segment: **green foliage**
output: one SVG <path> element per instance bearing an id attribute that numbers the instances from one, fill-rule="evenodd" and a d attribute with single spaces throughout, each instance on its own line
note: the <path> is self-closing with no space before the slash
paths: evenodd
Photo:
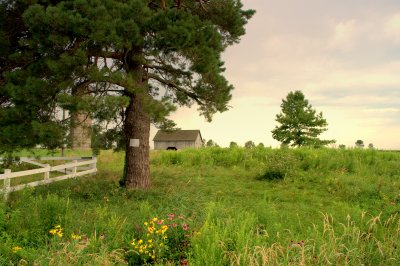
<path id="1" fill-rule="evenodd" d="M 237 143 L 232 141 L 231 141 L 229 145 L 229 148 L 238 148 L 239 147 Z"/>
<path id="2" fill-rule="evenodd" d="M 124 156 L 122 152 L 102 151 L 98 159 L 99 173 L 94 176 L 87 176 L 13 193 L 8 203 L 0 204 L 0 262 L 6 265 L 24 260 L 30 265 L 126 265 L 135 248 L 130 243 L 147 237 L 147 227 L 142 226 L 154 217 L 168 221 L 168 214 L 173 212 L 178 224 L 189 223 L 190 239 L 189 243 L 181 241 L 185 237 L 182 227 L 168 235 L 172 249 L 164 250 L 166 256 L 156 263 L 180 265 L 181 258 L 186 258 L 189 265 L 273 265 L 277 264 L 290 265 L 346 265 L 377 264 L 397 265 L 400 258 L 398 247 L 400 190 L 400 153 L 365 149 L 273 149 L 256 147 L 252 149 L 211 147 L 211 148 L 181 150 L 176 152 L 153 151 L 151 155 L 153 186 L 146 191 L 136 190 L 128 191 L 119 188 L 118 184 Z M 280 171 L 286 174 L 282 181 L 257 180 L 268 169 Z M 52 235 L 49 231 L 58 225 L 62 228 L 63 236 Z M 185 214 L 184 220 L 178 219 L 181 213 Z M 23 248 L 14 253 L 15 246 Z"/>
<path id="3" fill-rule="evenodd" d="M 127 105 L 135 98 L 141 97 L 143 108 L 153 124 L 162 129 L 172 129 L 176 124 L 166 117 L 179 106 L 189 106 L 196 102 L 202 115 L 211 120 L 213 113 L 226 111 L 233 87 L 225 78 L 221 54 L 227 46 L 237 42 L 245 32 L 244 26 L 255 12 L 251 10 L 244 10 L 240 0 L 197 1 L 193 0 L 175 1 L 108 0 L 104 1 L 21 1 L 6 0 L 0 2 L 0 128 L 0 152 L 9 152 L 38 145 L 52 149 L 62 146 L 66 142 L 72 116 L 61 119 L 61 107 L 71 113 L 84 112 L 91 116 L 95 125 L 95 131 L 100 136 L 95 136 L 94 148 L 108 148 L 113 141 L 120 143 L 125 123 Z"/>
<path id="4" fill-rule="evenodd" d="M 250 140 L 251 141 L 247 141 L 244 145 L 245 148 L 250 149 L 255 147 L 255 146 L 254 142 Z"/>
<path id="5" fill-rule="evenodd" d="M 292 176 L 290 177 L 296 176 L 296 172 L 298 171 L 298 160 L 295 155 L 285 151 L 281 151 L 266 155 L 265 168 L 266 169 L 260 176 L 256 177 L 261 180 L 277 180 L 284 179 L 285 177 Z"/>
<path id="6" fill-rule="evenodd" d="M 285 99 L 283 99 L 281 104 L 282 112 L 276 115 L 276 121 L 281 125 L 276 126 L 272 133 L 273 138 L 281 142 L 285 145 L 298 146 L 320 147 L 336 141 L 332 140 L 321 140 L 317 137 L 322 133 L 327 130 L 327 122 L 322 116 L 322 112 L 318 114 L 315 111 L 305 98 L 304 94 L 300 91 L 293 92 L 290 92 Z"/>
<path id="7" fill-rule="evenodd" d="M 369 149 L 374 149 L 374 145 L 371 143 L 369 143 L 368 146 Z"/>
<path id="8" fill-rule="evenodd" d="M 359 148 L 363 148 L 364 147 L 364 143 L 363 140 L 357 140 L 355 143 L 356 147 Z"/>
<path id="9" fill-rule="evenodd" d="M 211 139 L 210 139 L 206 142 L 206 146 L 209 147 L 218 147 L 218 144 Z"/>

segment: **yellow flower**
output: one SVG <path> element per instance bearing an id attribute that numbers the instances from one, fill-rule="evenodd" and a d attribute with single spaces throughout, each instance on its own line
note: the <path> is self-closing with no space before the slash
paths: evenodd
<path id="1" fill-rule="evenodd" d="M 165 244 L 161 243 L 160 242 L 159 247 L 163 247 L 164 245 Z"/>
<path id="2" fill-rule="evenodd" d="M 151 220 L 154 222 L 157 222 L 158 220 L 159 219 L 155 217 Z"/>
<path id="3" fill-rule="evenodd" d="M 60 225 L 56 225 L 53 229 L 49 230 L 49 233 L 53 235 L 58 235 L 56 236 L 62 237 L 63 235 L 62 230 L 63 230 Z"/>
<path id="4" fill-rule="evenodd" d="M 149 238 L 148 243 L 152 243 L 153 241 L 154 240 L 150 239 Z"/>
<path id="5" fill-rule="evenodd" d="M 72 239 L 76 240 L 80 240 L 82 237 L 79 235 L 77 235 L 73 233 L 72 232 L 71 237 Z"/>
<path id="6" fill-rule="evenodd" d="M 143 240 L 141 238 L 138 242 L 138 244 L 142 244 L 143 242 Z"/>
<path id="7" fill-rule="evenodd" d="M 147 226 L 148 226 L 148 222 L 144 222 L 144 225 Z"/>
<path id="8" fill-rule="evenodd" d="M 12 248 L 12 252 L 15 253 L 16 253 L 23 248 L 19 246 L 16 246 Z"/>

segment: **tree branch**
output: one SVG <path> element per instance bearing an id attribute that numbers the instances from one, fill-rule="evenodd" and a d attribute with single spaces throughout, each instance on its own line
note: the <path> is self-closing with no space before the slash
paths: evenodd
<path id="1" fill-rule="evenodd" d="M 204 105 L 205 103 L 200 100 L 196 94 L 188 91 L 179 86 L 173 82 L 162 78 L 157 75 L 150 73 L 147 74 L 147 79 L 152 79 L 156 80 L 161 83 L 169 87 L 171 87 L 185 94 L 194 100 L 200 105 Z"/>

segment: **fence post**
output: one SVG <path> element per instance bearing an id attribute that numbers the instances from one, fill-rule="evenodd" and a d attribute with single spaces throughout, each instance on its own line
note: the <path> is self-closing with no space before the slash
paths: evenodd
<path id="1" fill-rule="evenodd" d="M 7 177 L 8 174 L 11 174 L 11 170 L 10 169 L 6 169 L 5 168 L 4 173 L 6 176 L 6 178 L 4 180 L 3 193 L 4 191 L 3 197 L 4 195 L 4 201 L 7 201 L 8 200 L 8 196 L 10 191 L 10 178 Z"/>
<path id="2" fill-rule="evenodd" d="M 74 166 L 72 169 L 73 178 L 74 177 L 76 177 L 77 170 L 77 166 Z M 75 165 L 78 161 L 77 160 L 73 160 L 73 162 Z"/>
<path id="3" fill-rule="evenodd" d="M 93 169 L 96 169 L 97 167 L 97 162 L 96 156 L 91 156 L 93 157 L 91 158 L 96 160 L 96 162 L 91 165 L 92 170 Z M 93 175 L 95 175 L 95 173 L 90 174 Z"/>
<path id="4" fill-rule="evenodd" d="M 47 183 L 48 183 L 50 176 L 50 164 L 46 164 L 45 167 L 46 169 L 47 167 L 49 171 L 44 173 L 44 182 Z"/>

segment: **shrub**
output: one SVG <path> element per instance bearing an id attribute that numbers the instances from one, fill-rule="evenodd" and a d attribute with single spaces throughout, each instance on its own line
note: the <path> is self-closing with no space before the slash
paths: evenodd
<path id="1" fill-rule="evenodd" d="M 265 170 L 262 174 L 257 177 L 257 179 L 262 180 L 280 180 L 290 176 L 294 176 L 294 175 L 298 169 L 298 159 L 294 155 L 289 152 L 283 151 L 271 153 L 266 156 L 265 165 Z"/>

